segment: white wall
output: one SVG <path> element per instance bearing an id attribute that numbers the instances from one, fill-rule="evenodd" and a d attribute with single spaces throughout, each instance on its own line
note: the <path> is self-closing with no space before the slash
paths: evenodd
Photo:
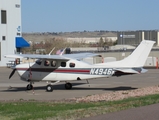
<path id="1" fill-rule="evenodd" d="M 1 57 L 0 66 L 6 66 L 6 64 L 9 60 L 10 59 L 4 58 L 5 53 L 6 54 L 14 54 L 16 50 L 15 41 L 15 37 L 19 36 L 16 34 L 19 33 L 20 33 L 21 36 L 21 0 L 0 0 L 0 10 L 5 10 L 6 10 L 7 14 L 7 23 L 5 24 L 1 24 L 1 11 L 0 12 L 0 34 L 1 50 Z M 6 40 L 2 40 L 2 36 L 6 36 Z M 17 28 L 19 27 L 20 29 Z"/>

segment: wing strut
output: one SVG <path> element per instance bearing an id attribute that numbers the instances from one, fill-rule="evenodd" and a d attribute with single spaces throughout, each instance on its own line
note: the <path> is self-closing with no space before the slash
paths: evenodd
<path id="1" fill-rule="evenodd" d="M 50 54 L 54 51 L 55 47 L 50 51 L 49 55 L 52 55 Z"/>
<path id="2" fill-rule="evenodd" d="M 89 87 L 90 87 L 89 81 L 87 80 L 86 80 Z"/>

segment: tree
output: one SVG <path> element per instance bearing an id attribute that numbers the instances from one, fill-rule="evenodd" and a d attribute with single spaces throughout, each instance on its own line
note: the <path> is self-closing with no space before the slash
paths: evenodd
<path id="1" fill-rule="evenodd" d="M 104 42 L 102 37 L 101 37 L 98 44 L 99 47 L 103 47 L 104 46 Z"/>

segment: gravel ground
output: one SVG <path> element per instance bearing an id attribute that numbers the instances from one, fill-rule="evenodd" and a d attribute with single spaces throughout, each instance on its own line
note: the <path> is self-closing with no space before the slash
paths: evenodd
<path id="1" fill-rule="evenodd" d="M 99 101 L 111 101 L 120 100 L 131 97 L 136 97 L 148 95 L 154 94 L 158 94 L 159 92 L 159 86 L 152 86 L 150 87 L 142 88 L 134 90 L 119 91 L 108 93 L 99 94 L 93 95 L 88 96 L 79 98 L 74 98 L 71 100 L 75 100 L 77 102 L 84 102 Z"/>

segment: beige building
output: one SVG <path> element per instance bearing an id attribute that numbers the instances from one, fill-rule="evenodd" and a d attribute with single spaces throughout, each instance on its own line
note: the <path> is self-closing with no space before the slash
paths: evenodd
<path id="1" fill-rule="evenodd" d="M 89 37 L 91 38 L 87 37 L 78 37 L 76 38 L 66 38 L 67 42 L 72 42 L 85 43 L 98 43 L 100 39 L 100 37 Z M 105 39 L 109 40 L 112 40 L 113 42 L 117 40 L 117 37 L 102 37 L 104 41 Z"/>

